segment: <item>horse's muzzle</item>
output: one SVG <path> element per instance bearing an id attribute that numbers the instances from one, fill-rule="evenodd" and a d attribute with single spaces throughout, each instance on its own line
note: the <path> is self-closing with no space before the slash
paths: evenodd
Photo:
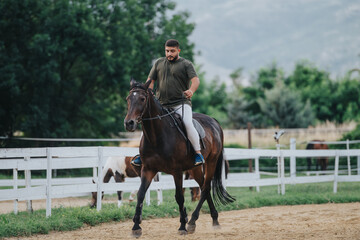
<path id="1" fill-rule="evenodd" d="M 127 120 L 129 121 L 124 121 L 124 125 L 127 131 L 132 132 L 134 132 L 136 129 L 137 125 L 136 121 L 132 120 Z"/>

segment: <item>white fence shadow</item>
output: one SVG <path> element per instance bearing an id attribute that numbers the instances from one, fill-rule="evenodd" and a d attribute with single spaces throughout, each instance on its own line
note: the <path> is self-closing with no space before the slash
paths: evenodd
<path id="1" fill-rule="evenodd" d="M 30 210 L 30 200 L 46 199 L 46 216 L 51 216 L 51 200 L 57 198 L 74 197 L 88 195 L 92 192 L 97 192 L 97 209 L 101 210 L 101 192 L 114 192 L 119 190 L 129 192 L 139 189 L 140 178 L 128 179 L 123 183 L 102 183 L 102 169 L 107 158 L 111 156 L 133 156 L 138 154 L 138 148 L 112 147 L 57 147 L 53 148 L 40 148 L 0 149 L 0 169 L 13 169 L 13 178 L 0 180 L 0 187 L 7 187 L 12 189 L 0 189 L 0 201 L 14 200 L 14 212 L 18 213 L 18 201 L 27 201 Z M 333 182 L 333 190 L 336 194 L 338 182 L 360 182 L 360 172 L 360 150 L 356 149 L 338 150 L 266 150 L 225 148 L 225 156 L 228 161 L 255 159 L 255 171 L 251 173 L 229 173 L 227 179 L 223 176 L 223 184 L 228 187 L 256 187 L 258 192 L 261 186 L 279 185 L 278 192 L 285 195 L 285 184 L 291 184 L 329 182 Z M 296 176 L 296 158 L 305 158 L 308 157 L 335 157 L 334 171 L 328 175 L 308 176 Z M 93 177 L 73 178 L 53 178 L 51 170 L 60 169 L 73 169 L 75 168 L 94 168 Z M 146 202 L 150 205 L 150 191 L 155 189 L 158 193 L 158 205 L 162 202 L 162 190 L 175 189 L 175 183 L 170 175 L 160 175 L 159 181 L 151 183 L 147 196 Z M 270 178 L 262 178 L 258 163 L 264 158 L 274 158 L 278 160 L 278 171 L 277 176 Z M 344 157 L 348 158 L 357 156 L 357 175 L 351 175 L 351 171 L 346 175 L 339 174 L 339 158 Z M 31 179 L 32 170 L 46 170 L 46 179 Z M 290 158 L 290 176 L 285 176 L 285 158 Z M 184 180 L 184 187 L 196 187 L 197 183 L 193 180 Z M 24 171 L 25 179 L 18 179 L 18 171 Z M 95 177 L 96 184 L 91 183 Z"/>

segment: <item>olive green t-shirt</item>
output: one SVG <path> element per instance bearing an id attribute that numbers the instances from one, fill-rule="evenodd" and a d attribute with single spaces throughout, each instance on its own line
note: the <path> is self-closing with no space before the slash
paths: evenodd
<path id="1" fill-rule="evenodd" d="M 159 99 L 160 103 L 167 107 L 172 107 L 179 104 L 183 102 L 191 105 L 191 101 L 189 99 L 185 99 L 183 92 L 190 88 L 191 79 L 197 76 L 196 72 L 193 65 L 190 61 L 180 57 L 174 62 L 168 61 L 166 57 L 157 59 L 151 70 L 148 77 L 153 80 L 155 80 L 157 84 L 156 97 Z"/>

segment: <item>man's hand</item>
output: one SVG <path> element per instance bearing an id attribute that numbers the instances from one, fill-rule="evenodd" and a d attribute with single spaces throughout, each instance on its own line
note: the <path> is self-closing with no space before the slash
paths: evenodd
<path id="1" fill-rule="evenodd" d="M 191 99 L 191 98 L 193 95 L 193 91 L 189 89 L 185 91 L 184 90 L 184 94 L 186 98 Z"/>

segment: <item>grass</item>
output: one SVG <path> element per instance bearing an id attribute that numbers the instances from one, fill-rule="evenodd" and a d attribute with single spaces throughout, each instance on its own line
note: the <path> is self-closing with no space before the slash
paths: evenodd
<path id="1" fill-rule="evenodd" d="M 21 212 L 17 215 L 13 214 L 4 214 L 0 215 L 0 238 L 16 236 L 29 236 L 35 234 L 46 234 L 52 231 L 67 231 L 74 230 L 86 225 L 94 226 L 104 222 L 117 221 L 124 221 L 131 220 L 134 214 L 136 203 L 124 204 L 119 210 L 116 204 L 103 204 L 102 210 L 99 212 L 95 209 L 91 209 L 87 206 L 81 207 L 66 208 L 62 207 L 52 209 L 52 216 L 48 218 L 45 217 L 45 210 L 38 210 L 31 213 L 25 212 Z M 360 183 L 339 183 L 337 195 L 332 192 L 333 183 L 317 183 L 315 184 L 286 185 L 286 195 L 281 195 L 277 194 L 277 186 L 261 187 L 259 192 L 249 190 L 249 188 L 228 188 L 228 192 L 236 198 L 235 202 L 224 206 L 222 205 L 217 207 L 218 211 L 222 211 L 237 210 L 249 208 L 256 208 L 265 206 L 310 204 L 360 202 Z M 163 191 L 164 204 L 156 206 L 156 192 L 151 192 L 152 205 L 143 207 L 143 219 L 159 218 L 166 217 L 179 217 L 178 207 L 174 199 L 174 190 Z M 185 204 L 189 216 L 195 208 L 197 203 L 191 202 L 188 189 L 185 196 L 186 200 Z M 209 213 L 209 209 L 206 202 L 202 209 L 202 213 Z M 128 197 L 126 193 L 125 198 Z"/>

